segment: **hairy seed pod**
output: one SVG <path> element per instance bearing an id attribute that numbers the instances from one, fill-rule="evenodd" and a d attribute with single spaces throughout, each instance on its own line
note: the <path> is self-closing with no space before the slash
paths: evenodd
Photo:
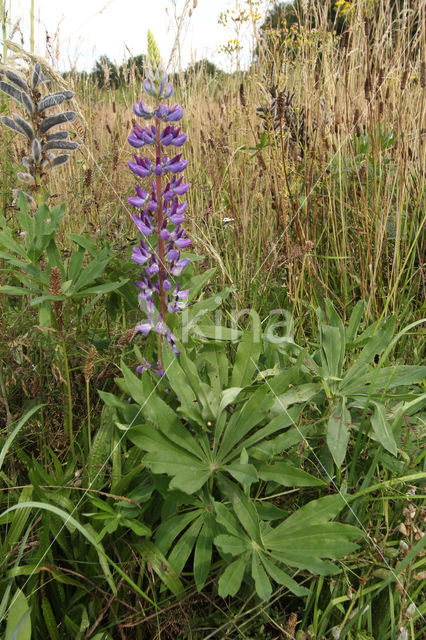
<path id="1" fill-rule="evenodd" d="M 76 150 L 79 146 L 79 144 L 75 142 L 58 140 L 58 141 L 53 140 L 44 145 L 43 149 L 48 150 Z"/>
<path id="2" fill-rule="evenodd" d="M 6 116 L 2 116 L 0 119 L 3 124 L 8 128 L 24 136 L 26 135 L 24 131 L 15 121 L 10 118 Z"/>
<path id="3" fill-rule="evenodd" d="M 36 138 L 35 138 L 32 143 L 31 156 L 33 161 L 36 165 L 40 164 L 42 151 L 40 141 Z"/>
<path id="4" fill-rule="evenodd" d="M 30 97 L 24 92 L 22 92 L 22 102 L 25 108 L 31 116 L 34 112 L 34 104 Z"/>
<path id="5" fill-rule="evenodd" d="M 12 193 L 13 193 L 14 198 L 18 198 L 20 194 L 21 192 L 34 210 L 38 207 L 37 206 L 36 202 L 32 196 L 20 189 L 13 189 Z"/>
<path id="6" fill-rule="evenodd" d="M 67 131 L 58 131 L 47 136 L 47 141 L 49 142 L 55 140 L 65 140 L 69 137 L 69 132 Z"/>
<path id="7" fill-rule="evenodd" d="M 37 88 L 39 84 L 47 82 L 50 80 L 46 77 L 42 71 L 41 66 L 39 62 L 37 62 L 34 67 L 31 84 L 32 82 L 32 88 L 35 89 Z"/>
<path id="8" fill-rule="evenodd" d="M 69 154 L 63 154 L 58 156 L 57 156 L 53 159 L 51 163 L 52 167 L 60 166 L 68 161 L 70 157 Z"/>
<path id="9" fill-rule="evenodd" d="M 39 113 L 43 111 L 52 107 L 57 106 L 63 103 L 64 101 L 69 100 L 74 96 L 74 92 L 70 91 L 62 91 L 58 92 L 44 96 L 38 104 L 37 109 Z"/>
<path id="10" fill-rule="evenodd" d="M 22 159 L 22 163 L 26 169 L 31 170 L 31 163 L 29 158 L 27 157 L 23 157 Z"/>
<path id="11" fill-rule="evenodd" d="M 0 91 L 1 91 L 9 96 L 13 98 L 21 104 L 24 105 L 22 94 L 22 91 L 19 90 L 15 87 L 3 81 L 0 81 Z"/>
<path id="12" fill-rule="evenodd" d="M 18 172 L 17 174 L 17 178 L 22 182 L 29 185 L 34 185 L 35 183 L 34 177 L 31 174 L 22 172 Z"/>
<path id="13" fill-rule="evenodd" d="M 12 71 L 10 70 L 5 70 L 4 73 L 9 81 L 13 82 L 13 83 L 21 89 L 28 93 L 30 92 L 30 89 L 25 81 L 19 76 Z"/>
<path id="14" fill-rule="evenodd" d="M 72 122 L 77 117 L 75 111 L 69 111 L 58 114 L 48 116 L 42 121 L 39 129 L 41 134 L 46 133 L 50 129 L 55 126 L 69 122 Z"/>
<path id="15" fill-rule="evenodd" d="M 17 113 L 13 113 L 12 115 L 13 119 L 18 126 L 23 130 L 26 136 L 30 142 L 34 139 L 35 136 L 34 131 L 31 125 L 23 118 Z"/>

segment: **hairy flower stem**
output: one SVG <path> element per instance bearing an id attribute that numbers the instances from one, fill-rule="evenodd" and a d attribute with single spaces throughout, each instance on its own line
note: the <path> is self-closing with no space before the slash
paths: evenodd
<path id="1" fill-rule="evenodd" d="M 165 257 L 165 243 L 160 234 L 164 220 L 163 211 L 162 184 L 162 179 L 161 175 L 156 175 L 156 189 L 158 202 L 157 213 L 158 252 L 159 272 L 159 288 L 160 308 L 161 320 L 165 326 L 167 321 L 166 317 L 167 311 L 166 292 L 164 289 Z M 160 137 L 161 131 L 160 127 L 161 123 L 158 117 L 155 119 L 156 129 L 155 150 L 156 158 L 161 159 L 161 142 Z M 158 357 L 163 366 L 162 351 L 162 340 L 159 334 L 158 346 L 159 352 Z"/>

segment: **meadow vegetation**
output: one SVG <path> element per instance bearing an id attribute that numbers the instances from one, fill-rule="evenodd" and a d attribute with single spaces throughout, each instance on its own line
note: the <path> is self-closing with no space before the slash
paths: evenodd
<path id="1" fill-rule="evenodd" d="M 7 38 L 9 26 L 3 13 L 4 44 L 0 81 L 18 87 L 6 68 L 27 82 L 38 62 L 50 78 L 49 91 L 66 92 L 76 119 L 61 126 L 79 146 L 67 162 L 29 183 L 34 202 L 19 194 L 25 136 L 2 126 L 0 132 L 0 635 L 6 639 L 200 639 L 215 638 L 276 639 L 421 640 L 425 626 L 425 430 L 426 372 L 423 343 L 425 223 L 426 8 L 422 1 L 296 2 L 291 8 L 272 1 L 266 21 L 257 20 L 255 1 L 240 2 L 239 19 L 253 25 L 254 53 L 249 70 L 239 71 L 237 39 L 227 44 L 237 70 L 227 74 L 206 61 L 169 75 L 184 113 L 186 179 L 189 183 L 185 228 L 192 241 L 180 289 L 189 290 L 187 308 L 169 317 L 180 354 L 137 331 L 142 315 L 135 283 L 142 269 L 130 259 L 137 238 L 127 198 L 134 195 L 134 179 L 127 166 L 133 151 L 126 140 L 136 120 L 131 106 L 142 98 L 144 52 L 116 68 L 104 57 L 91 74 L 53 72 L 44 61 Z M 1 112 L 7 119 L 26 108 L 2 93 Z M 136 372 L 143 359 L 160 367 Z"/>

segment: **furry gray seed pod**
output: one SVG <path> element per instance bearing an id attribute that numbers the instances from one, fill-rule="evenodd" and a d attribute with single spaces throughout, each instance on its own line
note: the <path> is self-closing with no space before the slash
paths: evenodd
<path id="1" fill-rule="evenodd" d="M 76 117 L 76 113 L 72 111 L 68 111 L 63 113 L 47 116 L 42 122 L 39 129 L 41 134 L 45 134 L 48 130 L 55 126 L 66 123 L 66 122 L 70 122 L 74 121 Z"/>

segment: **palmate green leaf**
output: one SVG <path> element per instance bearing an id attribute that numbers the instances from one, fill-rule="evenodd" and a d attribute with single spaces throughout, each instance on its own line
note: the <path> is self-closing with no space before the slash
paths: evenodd
<path id="1" fill-rule="evenodd" d="M 244 576 L 247 559 L 243 556 L 226 566 L 227 567 L 219 579 L 218 586 L 219 595 L 223 598 L 229 596 L 234 597 L 239 590 Z"/>
<path id="2" fill-rule="evenodd" d="M 230 510 L 223 504 L 218 502 L 214 502 L 214 507 L 215 509 L 217 522 L 223 526 L 231 535 L 238 537 L 241 535 L 241 530 L 239 526 L 238 522 L 235 517 Z"/>
<path id="3" fill-rule="evenodd" d="M 228 384 L 229 370 L 229 362 L 226 354 L 221 344 L 210 343 L 210 344 L 204 346 L 203 350 L 200 355 L 201 360 L 207 363 L 207 374 L 209 378 L 211 387 L 214 389 L 216 395 L 219 395 Z"/>
<path id="4" fill-rule="evenodd" d="M 212 472 L 208 461 L 200 459 L 186 451 L 171 441 L 157 429 L 147 425 L 142 427 L 133 427 L 127 432 L 128 437 L 132 442 L 143 450 L 148 452 L 144 459 L 144 463 L 155 473 L 166 474 L 173 477 L 169 488 L 179 489 L 190 494 L 200 489 L 210 476 Z"/>
<path id="5" fill-rule="evenodd" d="M 261 562 L 259 553 L 253 553 L 252 556 L 251 572 L 255 585 L 256 591 L 261 600 L 268 601 L 272 593 L 272 586 L 264 569 Z"/>
<path id="6" fill-rule="evenodd" d="M 374 408 L 371 418 L 371 423 L 373 431 L 377 439 L 384 448 L 395 456 L 397 455 L 397 446 L 392 431 L 391 426 L 386 418 L 384 406 L 373 401 Z"/>
<path id="7" fill-rule="evenodd" d="M 294 466 L 284 462 L 278 462 L 271 464 L 261 464 L 257 466 L 257 469 L 259 476 L 262 480 L 275 482 L 283 486 L 297 486 L 301 487 L 306 486 L 323 486 L 327 485 L 324 481 Z"/>
<path id="8" fill-rule="evenodd" d="M 283 523 L 271 531 L 264 535 L 263 540 L 266 548 L 275 551 L 286 554 L 290 558 L 295 554 L 301 554 L 305 553 L 307 557 L 311 553 L 314 557 L 323 558 L 336 559 L 350 552 L 354 551 L 358 546 L 351 541 L 359 538 L 362 534 L 360 530 L 353 526 L 334 522 L 329 522 L 321 524 L 305 527 L 302 529 L 293 530 L 286 535 L 284 528 L 280 530 Z M 303 565 L 308 569 L 308 565 Z"/>
<path id="9" fill-rule="evenodd" d="M 31 640 L 31 620 L 30 616 L 31 612 L 24 594 L 18 587 L 12 597 L 7 618 L 7 623 L 5 636 L 5 640 Z"/>
<path id="10" fill-rule="evenodd" d="M 337 466 L 341 466 L 345 457 L 350 435 L 349 428 L 351 424 L 351 416 L 349 411 L 346 407 L 346 402 L 344 397 L 340 397 L 329 418 L 327 424 L 327 444 L 330 451 Z"/>

